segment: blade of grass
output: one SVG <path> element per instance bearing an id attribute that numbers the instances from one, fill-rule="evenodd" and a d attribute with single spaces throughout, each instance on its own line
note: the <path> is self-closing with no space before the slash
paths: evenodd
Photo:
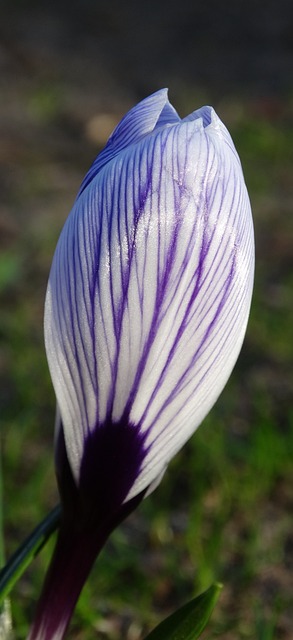
<path id="1" fill-rule="evenodd" d="M 11 637 L 12 625 L 11 613 L 9 600 L 6 598 L 2 603 L 0 599 L 0 636 L 3 640 L 7 640 Z M 4 535 L 4 528 L 3 491 L 2 468 L 2 446 L 0 449 L 0 569 L 4 566 L 5 562 Z"/>
<path id="2" fill-rule="evenodd" d="M 4 566 L 5 562 L 4 541 L 4 527 L 3 504 L 3 493 L 2 470 L 2 447 L 0 450 L 0 568 Z"/>

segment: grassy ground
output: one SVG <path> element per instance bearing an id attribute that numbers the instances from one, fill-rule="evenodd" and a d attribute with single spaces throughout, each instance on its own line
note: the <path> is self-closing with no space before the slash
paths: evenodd
<path id="1" fill-rule="evenodd" d="M 241 157 L 251 198 L 255 221 L 257 257 L 255 291 L 248 331 L 240 359 L 220 400 L 193 438 L 172 463 L 160 487 L 112 536 L 92 572 L 79 603 L 67 638 L 89 640 L 96 638 L 140 640 L 160 619 L 216 580 L 224 582 L 224 590 L 205 636 L 206 640 L 220 637 L 229 640 L 289 640 L 293 637 L 292 602 L 292 563 L 293 545 L 292 522 L 293 493 L 292 326 L 293 314 L 292 291 L 292 197 L 290 190 L 292 135 L 289 120 L 289 102 L 236 98 L 228 103 L 218 101 L 217 110 L 230 129 Z M 22 111 L 15 108 L 11 115 L 12 128 L 3 130 L 2 156 L 6 167 L 2 191 L 0 278 L 1 311 L 0 322 L 1 358 L 1 436 L 4 473 L 6 550 L 9 555 L 57 500 L 52 457 L 54 399 L 44 354 L 42 330 L 43 303 L 48 272 L 57 237 L 84 173 L 96 150 L 94 121 L 85 114 L 82 126 L 57 86 L 20 84 L 13 105 L 21 98 Z M 24 576 L 12 593 L 12 611 L 17 640 L 24 640 L 52 548 L 50 543 Z M 210 97 L 195 100 L 196 89 L 191 87 L 179 100 L 182 116 Z M 87 138 L 80 135 L 86 128 Z"/>

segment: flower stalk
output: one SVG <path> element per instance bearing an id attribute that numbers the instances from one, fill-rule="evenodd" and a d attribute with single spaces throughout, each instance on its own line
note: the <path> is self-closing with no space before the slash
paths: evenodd
<path id="1" fill-rule="evenodd" d="M 101 532 L 99 537 L 96 531 L 87 531 L 75 532 L 66 528 L 61 528 L 50 567 L 36 613 L 35 620 L 29 636 L 29 640 L 58 640 L 63 638 L 81 590 L 87 578 L 95 559 L 105 542 L 107 535 Z"/>

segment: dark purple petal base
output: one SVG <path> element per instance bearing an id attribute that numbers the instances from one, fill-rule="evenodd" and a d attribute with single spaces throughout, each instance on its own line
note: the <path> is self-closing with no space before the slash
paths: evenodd
<path id="1" fill-rule="evenodd" d="M 62 427 L 58 437 L 56 461 L 58 480 L 63 508 L 62 522 L 53 557 L 46 579 L 29 640 L 57 640 L 63 638 L 79 595 L 97 556 L 112 531 L 142 500 L 145 491 L 123 504 L 128 493 L 139 473 L 141 465 L 146 453 L 144 439 L 135 427 L 122 420 L 116 424 L 108 423 L 98 428 L 89 435 L 85 443 L 84 454 L 82 462 L 79 488 L 74 482 L 67 457 Z"/>

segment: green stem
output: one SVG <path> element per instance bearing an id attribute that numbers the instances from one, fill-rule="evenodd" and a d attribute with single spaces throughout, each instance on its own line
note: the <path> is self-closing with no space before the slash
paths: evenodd
<path id="1" fill-rule="evenodd" d="M 3 601 L 32 560 L 39 552 L 53 533 L 58 527 L 60 523 L 61 508 L 58 504 L 51 512 L 34 530 L 17 550 L 0 572 L 0 606 Z"/>

